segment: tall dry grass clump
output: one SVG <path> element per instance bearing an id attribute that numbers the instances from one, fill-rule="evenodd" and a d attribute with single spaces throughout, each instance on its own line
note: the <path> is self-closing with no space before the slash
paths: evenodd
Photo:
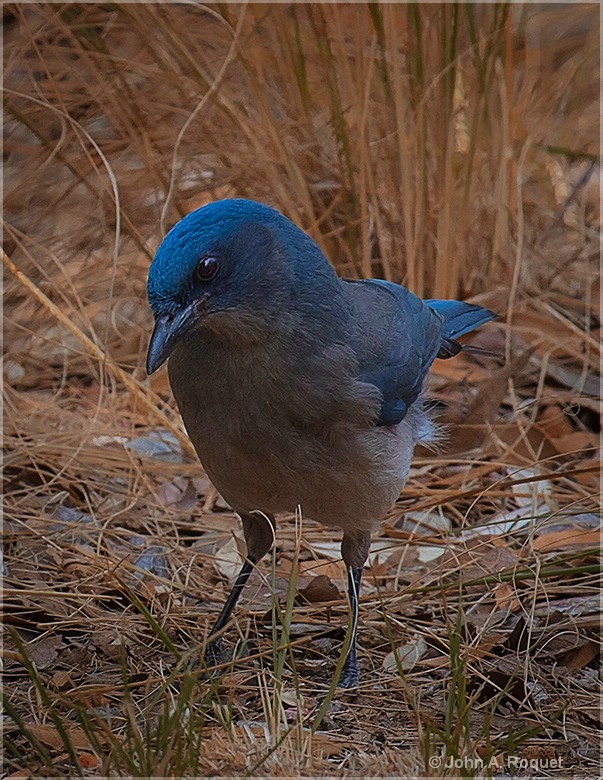
<path id="1" fill-rule="evenodd" d="M 10 33 L 5 75 L 8 151 L 20 158 L 20 186 L 8 188 L 6 208 L 16 228 L 25 213 L 43 222 L 38 238 L 76 239 L 75 248 L 120 221 L 121 237 L 149 254 L 157 241 L 161 213 L 165 227 L 207 198 L 229 193 L 268 200 L 313 234 L 343 273 L 382 276 L 406 283 L 419 295 L 450 296 L 475 294 L 498 282 L 507 283 L 515 265 L 518 241 L 528 267 L 531 250 L 550 253 L 554 237 L 538 245 L 560 211 L 559 191 L 563 179 L 570 188 L 581 171 L 567 172 L 573 162 L 595 160 L 597 139 L 597 29 L 588 5 L 536 13 L 528 6 L 459 4 L 371 4 L 345 5 L 236 5 L 187 7 L 164 5 L 45 5 L 8 7 Z M 73 224 L 64 196 L 89 200 L 91 213 Z M 45 175 L 52 178 L 54 195 L 39 200 Z M 522 215 L 527 207 L 533 212 L 527 228 Z M 565 29 L 562 46 L 556 38 L 560 25 Z"/>

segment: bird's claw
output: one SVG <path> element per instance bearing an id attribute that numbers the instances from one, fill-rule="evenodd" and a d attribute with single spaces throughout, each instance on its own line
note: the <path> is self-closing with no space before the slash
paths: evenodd
<path id="1" fill-rule="evenodd" d="M 206 667 L 210 668 L 219 666 L 229 660 L 228 653 L 224 645 L 222 638 L 220 637 L 209 641 L 205 647 L 204 658 L 204 663 Z"/>
<path id="2" fill-rule="evenodd" d="M 358 687 L 359 681 L 359 669 L 357 661 L 354 659 L 348 659 L 345 663 L 338 681 L 337 687 L 347 689 L 353 689 Z"/>

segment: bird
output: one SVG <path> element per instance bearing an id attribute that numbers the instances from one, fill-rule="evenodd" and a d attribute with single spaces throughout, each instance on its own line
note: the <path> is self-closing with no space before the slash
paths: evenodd
<path id="1" fill-rule="evenodd" d="M 339 276 L 313 239 L 277 210 L 253 200 L 236 198 L 214 201 L 188 214 L 173 226 L 159 246 L 148 272 L 147 296 L 155 321 L 147 352 L 147 371 L 150 376 L 167 360 L 169 382 L 187 433 L 205 471 L 219 493 L 240 517 L 247 550 L 245 561 L 209 635 L 204 661 L 214 665 L 224 654 L 221 634 L 254 567 L 273 546 L 276 515 L 301 510 L 303 516 L 343 531 L 341 552 L 347 573 L 350 642 L 337 684 L 341 688 L 357 688 L 360 676 L 356 645 L 362 571 L 368 557 L 371 533 L 396 501 L 407 479 L 415 444 L 433 442 L 438 433 L 424 389 L 427 373 L 435 358 L 451 358 L 463 349 L 456 339 L 497 316 L 486 308 L 459 301 L 420 298 L 401 285 L 380 279 L 347 279 Z"/>

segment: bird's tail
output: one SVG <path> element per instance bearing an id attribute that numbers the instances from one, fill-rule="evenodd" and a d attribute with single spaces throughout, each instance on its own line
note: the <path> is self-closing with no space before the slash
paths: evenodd
<path id="1" fill-rule="evenodd" d="M 477 348 L 471 348 L 469 344 L 464 346 L 457 342 L 457 338 L 471 331 L 498 316 L 488 309 L 474 305 L 452 300 L 425 300 L 424 303 L 434 310 L 443 320 L 442 341 L 438 358 L 451 358 L 462 350 L 469 352 L 478 351 L 483 354 L 488 352 Z"/>

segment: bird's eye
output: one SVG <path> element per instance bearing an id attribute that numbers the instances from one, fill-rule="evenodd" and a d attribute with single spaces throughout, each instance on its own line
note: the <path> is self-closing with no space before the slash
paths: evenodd
<path id="1" fill-rule="evenodd" d="M 219 263 L 217 259 L 213 257 L 203 257 L 198 262 L 196 268 L 196 274 L 199 279 L 203 281 L 210 281 L 216 274 L 219 267 Z"/>

